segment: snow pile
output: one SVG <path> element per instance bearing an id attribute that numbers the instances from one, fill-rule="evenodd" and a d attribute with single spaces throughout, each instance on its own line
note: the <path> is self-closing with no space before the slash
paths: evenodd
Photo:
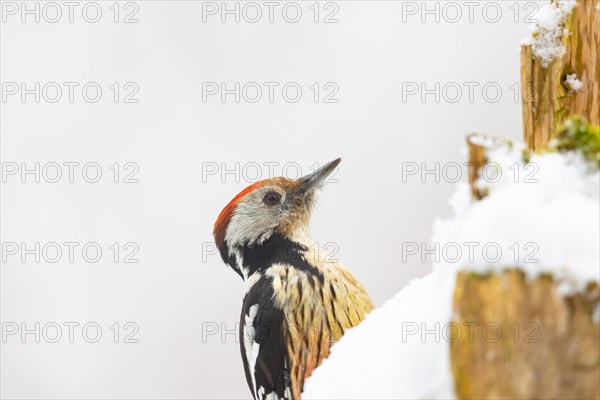
<path id="1" fill-rule="evenodd" d="M 448 325 L 452 319 L 452 298 L 457 271 L 467 269 L 483 272 L 497 271 L 516 266 L 525 271 L 528 277 L 533 278 L 543 272 L 552 274 L 569 291 L 581 289 L 590 280 L 600 281 L 600 235 L 598 227 L 600 219 L 600 175 L 597 168 L 584 159 L 579 152 L 551 153 L 531 156 L 528 163 L 523 163 L 523 145 L 489 142 L 488 155 L 492 170 L 483 172 L 478 186 L 490 194 L 480 201 L 471 201 L 468 183 L 460 183 L 450 202 L 456 214 L 452 219 L 435 221 L 432 247 L 437 243 L 439 248 L 449 243 L 476 242 L 475 252 L 463 251 L 461 256 L 451 262 L 442 260 L 434 265 L 433 272 L 421 279 L 414 280 L 380 308 L 373 311 L 361 325 L 348 331 L 332 349 L 332 353 L 306 382 L 303 399 L 450 399 L 455 397 L 450 366 Z M 496 243 L 502 252 L 494 263 L 481 250 L 485 243 Z M 518 256 L 510 249 L 519 249 L 522 255 Z M 525 248 L 525 243 L 533 243 L 533 247 Z"/>
<path id="2" fill-rule="evenodd" d="M 576 4 L 576 0 L 561 0 L 544 5 L 536 14 L 535 17 L 538 22 L 533 28 L 531 37 L 524 40 L 522 44 L 527 45 L 531 45 L 532 49 L 533 55 L 541 60 L 543 66 L 546 67 L 555 59 L 564 55 L 566 49 L 562 44 L 562 38 L 564 34 L 569 34 L 569 32 L 565 32 L 564 25 L 567 18 Z"/>
<path id="3" fill-rule="evenodd" d="M 583 86 L 582 82 L 578 79 L 576 74 L 569 74 L 568 76 L 567 74 L 565 81 L 572 91 L 577 91 L 583 87 Z"/>
<path id="4" fill-rule="evenodd" d="M 302 399 L 454 399 L 453 384 L 450 369 L 449 346 L 443 335 L 452 336 L 445 332 L 446 324 L 450 321 L 454 275 L 449 271 L 438 270 L 421 279 L 414 280 L 381 307 L 372 311 L 358 327 L 349 330 L 333 348 L 331 354 L 306 382 Z"/>
<path id="5" fill-rule="evenodd" d="M 460 187 L 451 200 L 456 216 L 447 221 L 435 221 L 433 242 L 441 244 L 474 242 L 479 244 L 472 253 L 464 251 L 454 265 L 480 272 L 498 271 L 511 266 L 519 267 L 533 279 L 541 273 L 550 273 L 569 286 L 571 290 L 580 290 L 588 281 L 600 281 L 600 173 L 578 152 L 533 154 L 528 163 L 523 162 L 523 145 L 514 144 L 494 147 L 487 151 L 488 165 L 482 171 L 477 186 L 490 194 L 482 200 L 471 204 L 467 185 Z M 491 251 L 486 252 L 482 250 L 487 244 Z"/>

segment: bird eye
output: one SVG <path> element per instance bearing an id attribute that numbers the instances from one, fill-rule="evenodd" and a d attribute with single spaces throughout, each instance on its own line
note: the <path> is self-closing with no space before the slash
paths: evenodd
<path id="1" fill-rule="evenodd" d="M 268 206 L 273 206 L 279 203 L 281 197 L 278 193 L 274 192 L 268 192 L 263 198 L 263 203 Z"/>

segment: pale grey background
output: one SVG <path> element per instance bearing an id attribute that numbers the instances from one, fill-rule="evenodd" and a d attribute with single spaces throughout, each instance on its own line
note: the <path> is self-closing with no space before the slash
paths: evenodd
<path id="1" fill-rule="evenodd" d="M 96 321 L 104 331 L 99 343 L 86 343 L 77 329 L 74 344 L 64 337 L 56 344 L 10 336 L 1 346 L 1 395 L 10 398 L 249 398 L 234 333 L 202 339 L 202 324 L 215 323 L 233 331 L 241 307 L 242 281 L 213 254 L 202 260 L 202 242 L 212 242 L 212 224 L 223 206 L 248 183 L 229 176 L 224 184 L 217 176 L 202 182 L 202 162 L 233 163 L 297 162 L 307 173 L 311 165 L 343 157 L 337 183 L 326 186 L 312 221 L 313 236 L 319 243 L 334 242 L 340 247 L 336 256 L 356 274 L 379 306 L 413 278 L 427 274 L 430 262 L 401 262 L 401 242 L 428 242 L 434 217 L 450 215 L 447 200 L 455 184 L 414 178 L 402 183 L 401 162 L 463 162 L 464 135 L 473 131 L 518 138 L 521 131 L 520 106 L 510 88 L 519 80 L 519 43 L 528 31 L 525 3 L 500 2 L 503 15 L 496 24 L 484 20 L 481 1 L 469 23 L 466 5 L 458 3 L 464 14 L 459 22 L 420 20 L 420 14 L 403 19 L 401 2 L 338 2 L 337 24 L 313 23 L 308 3 L 301 3 L 304 15 L 298 24 L 286 23 L 277 12 L 275 23 L 220 23 L 217 16 L 202 24 L 202 2 L 139 1 L 138 24 L 113 23 L 108 3 L 102 3 L 103 17 L 97 24 L 86 23 L 77 12 L 74 23 L 21 22 L 11 15 L 1 27 L 1 82 L 98 82 L 104 90 L 101 101 L 87 104 L 76 91 L 75 103 L 21 102 L 16 96 L 1 104 L 1 154 L 3 162 L 98 162 L 105 174 L 98 184 L 85 183 L 78 174 L 75 183 L 21 183 L 13 176 L 1 189 L 2 242 L 99 242 L 105 252 L 100 262 L 25 263 L 14 256 L 1 266 L 1 321 L 32 324 Z M 204 82 L 297 81 L 305 91 L 300 102 L 291 105 L 278 97 L 274 103 L 201 102 Z M 402 102 L 402 82 L 480 83 L 473 102 L 468 102 L 466 88 L 461 101 L 420 102 L 416 95 Z M 308 86 L 316 82 L 336 82 L 340 88 L 337 104 L 312 103 Z M 108 245 L 132 241 L 140 245 L 139 264 L 113 263 Z M 138 184 L 112 184 L 109 166 L 118 161 L 139 164 Z M 137 104 L 113 103 L 108 87 L 114 82 L 136 82 L 140 89 Z M 130 321 L 139 324 L 138 344 L 113 343 L 110 325 Z M 480 89 L 486 82 L 497 82 L 504 92 L 497 103 L 485 102 Z M 516 23 L 514 9 L 521 11 Z"/>

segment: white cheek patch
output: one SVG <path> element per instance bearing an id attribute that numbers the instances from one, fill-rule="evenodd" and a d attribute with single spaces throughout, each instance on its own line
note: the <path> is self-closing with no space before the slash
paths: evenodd
<path id="1" fill-rule="evenodd" d="M 278 224 L 278 220 L 274 211 L 265 206 L 262 202 L 252 197 L 250 197 L 241 202 L 236 208 L 227 228 L 225 239 L 230 246 L 240 246 L 250 244 L 261 243 L 268 239 Z"/>

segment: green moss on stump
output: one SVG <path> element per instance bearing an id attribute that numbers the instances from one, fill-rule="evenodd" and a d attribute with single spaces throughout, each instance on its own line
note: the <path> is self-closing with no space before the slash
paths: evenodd
<path id="1" fill-rule="evenodd" d="M 561 152 L 568 151 L 580 151 L 585 158 L 600 167 L 600 126 L 595 126 L 587 122 L 585 118 L 579 117 L 576 117 L 566 120 L 562 128 L 553 139 L 551 143 L 551 148 Z"/>

